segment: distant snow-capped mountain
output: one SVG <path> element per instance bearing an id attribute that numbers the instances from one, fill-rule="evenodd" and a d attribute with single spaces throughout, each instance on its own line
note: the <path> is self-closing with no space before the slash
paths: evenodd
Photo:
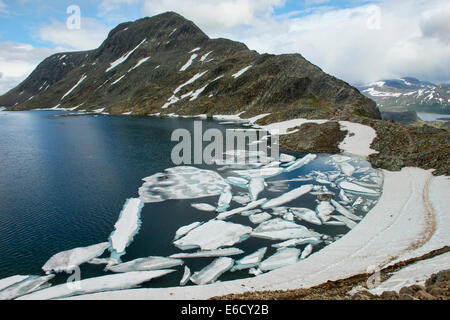
<path id="1" fill-rule="evenodd" d="M 410 77 L 406 77 L 399 79 L 378 81 L 364 86 L 358 87 L 364 95 L 376 101 L 380 108 L 404 107 L 411 110 L 433 112 L 439 112 L 450 113 L 450 87 L 448 84 L 436 85 L 427 81 L 423 81 Z"/>

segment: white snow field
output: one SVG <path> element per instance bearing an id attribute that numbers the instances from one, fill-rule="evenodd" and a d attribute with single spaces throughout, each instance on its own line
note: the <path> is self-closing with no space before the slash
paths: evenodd
<path id="1" fill-rule="evenodd" d="M 147 40 L 145 39 L 140 43 L 133 49 L 127 53 L 110 64 L 110 67 L 106 69 L 105 73 L 110 71 L 115 68 L 119 65 L 123 63 Z"/>
<path id="2" fill-rule="evenodd" d="M 285 290 L 311 287 L 326 282 L 346 278 L 356 274 L 366 273 L 368 269 L 381 268 L 395 262 L 410 258 L 450 244 L 449 234 L 450 222 L 450 199 L 447 195 L 450 184 L 448 177 L 433 177 L 430 171 L 414 168 L 404 168 L 398 172 L 382 171 L 384 178 L 383 191 L 379 202 L 350 232 L 321 250 L 313 253 L 306 259 L 257 276 L 253 278 L 214 283 L 207 285 L 152 289 L 137 289 L 100 293 L 73 298 L 82 299 L 207 299 L 214 296 L 260 290 Z M 440 265 L 435 270 L 448 268 L 446 256 L 437 256 L 435 260 L 423 261 L 424 265 L 433 266 Z M 418 281 L 416 275 L 424 279 L 424 275 L 419 264 L 407 277 Z M 406 278 L 401 273 L 398 278 Z M 252 271 L 258 274 L 258 269 Z M 412 270 L 412 267 L 403 272 Z M 308 241 L 313 241 L 313 236 Z"/>
<path id="3" fill-rule="evenodd" d="M 62 100 L 67 96 L 71 94 L 87 77 L 87 76 L 83 74 L 79 81 L 68 91 L 62 96 L 61 100 Z"/>
<path id="4" fill-rule="evenodd" d="M 115 229 L 110 236 L 110 241 L 112 252 L 112 257 L 119 259 L 125 252 L 126 247 L 130 244 L 134 236 L 138 232 L 141 223 L 140 218 L 140 214 L 144 204 L 140 199 L 132 198 L 127 200 L 121 212 L 118 220 L 114 226 Z"/>
<path id="5" fill-rule="evenodd" d="M 70 272 L 80 265 L 100 256 L 109 246 L 108 242 L 97 244 L 86 247 L 82 247 L 60 252 L 54 255 L 46 262 L 42 268 L 43 271 L 47 273 L 54 272 Z"/>

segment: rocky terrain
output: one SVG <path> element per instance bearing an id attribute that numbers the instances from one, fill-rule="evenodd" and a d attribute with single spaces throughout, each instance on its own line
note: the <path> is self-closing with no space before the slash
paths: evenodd
<path id="1" fill-rule="evenodd" d="M 0 98 L 0 105 L 12 110 L 24 110 L 40 108 L 75 108 L 79 110 L 103 110 L 114 115 L 132 112 L 133 115 L 166 114 L 174 113 L 182 115 L 212 114 L 232 114 L 245 111 L 247 115 L 277 112 L 279 118 L 287 119 L 296 116 L 328 118 L 338 109 L 347 110 L 353 114 L 375 118 L 381 118 L 374 102 L 364 96 L 354 87 L 325 73 L 298 54 L 274 55 L 257 53 L 248 49 L 244 44 L 224 39 L 211 39 L 194 24 L 175 13 L 169 12 L 160 15 L 122 24 L 113 29 L 100 47 L 92 51 L 56 54 L 44 60 L 26 80 Z"/>

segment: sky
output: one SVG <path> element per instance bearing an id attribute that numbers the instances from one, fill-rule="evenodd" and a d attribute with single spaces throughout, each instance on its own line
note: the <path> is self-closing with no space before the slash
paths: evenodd
<path id="1" fill-rule="evenodd" d="M 410 76 L 436 83 L 450 83 L 450 1 L 446 0 L 221 0 L 57 0 L 0 0 L 0 94 L 5 93 L 25 79 L 44 58 L 56 52 L 87 50 L 97 48 L 106 38 L 109 31 L 121 22 L 130 21 L 168 11 L 174 11 L 193 21 L 211 38 L 221 37 L 243 42 L 251 49 L 263 53 L 299 53 L 326 72 L 353 84 L 365 84 L 380 80 Z"/>

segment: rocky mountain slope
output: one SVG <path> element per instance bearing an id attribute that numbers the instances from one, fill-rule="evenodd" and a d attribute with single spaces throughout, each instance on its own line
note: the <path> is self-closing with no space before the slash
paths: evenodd
<path id="1" fill-rule="evenodd" d="M 232 114 L 245 111 L 248 116 L 264 113 L 272 113 L 276 119 L 288 119 L 293 117 L 328 118 L 338 111 L 360 116 L 380 118 L 380 114 L 374 102 L 361 94 L 356 88 L 325 73 L 298 54 L 278 55 L 262 54 L 249 50 L 244 44 L 224 39 L 211 39 L 194 24 L 175 13 L 170 12 L 155 16 L 121 24 L 111 31 L 102 45 L 96 50 L 56 54 L 44 60 L 26 80 L 0 98 L 0 105 L 12 110 L 24 110 L 40 108 L 73 108 L 79 110 L 94 110 L 103 109 L 111 114 L 131 113 L 135 115 L 145 115 L 157 113 L 166 114 L 174 113 L 182 115 L 210 114 Z"/>
<path id="2" fill-rule="evenodd" d="M 398 80 L 384 80 L 360 87 L 361 92 L 371 99 L 375 100 L 381 109 L 390 109 L 398 107 L 402 107 L 408 110 L 442 113 L 450 113 L 450 86 L 445 84 L 439 85 L 409 77 L 405 77 Z"/>

